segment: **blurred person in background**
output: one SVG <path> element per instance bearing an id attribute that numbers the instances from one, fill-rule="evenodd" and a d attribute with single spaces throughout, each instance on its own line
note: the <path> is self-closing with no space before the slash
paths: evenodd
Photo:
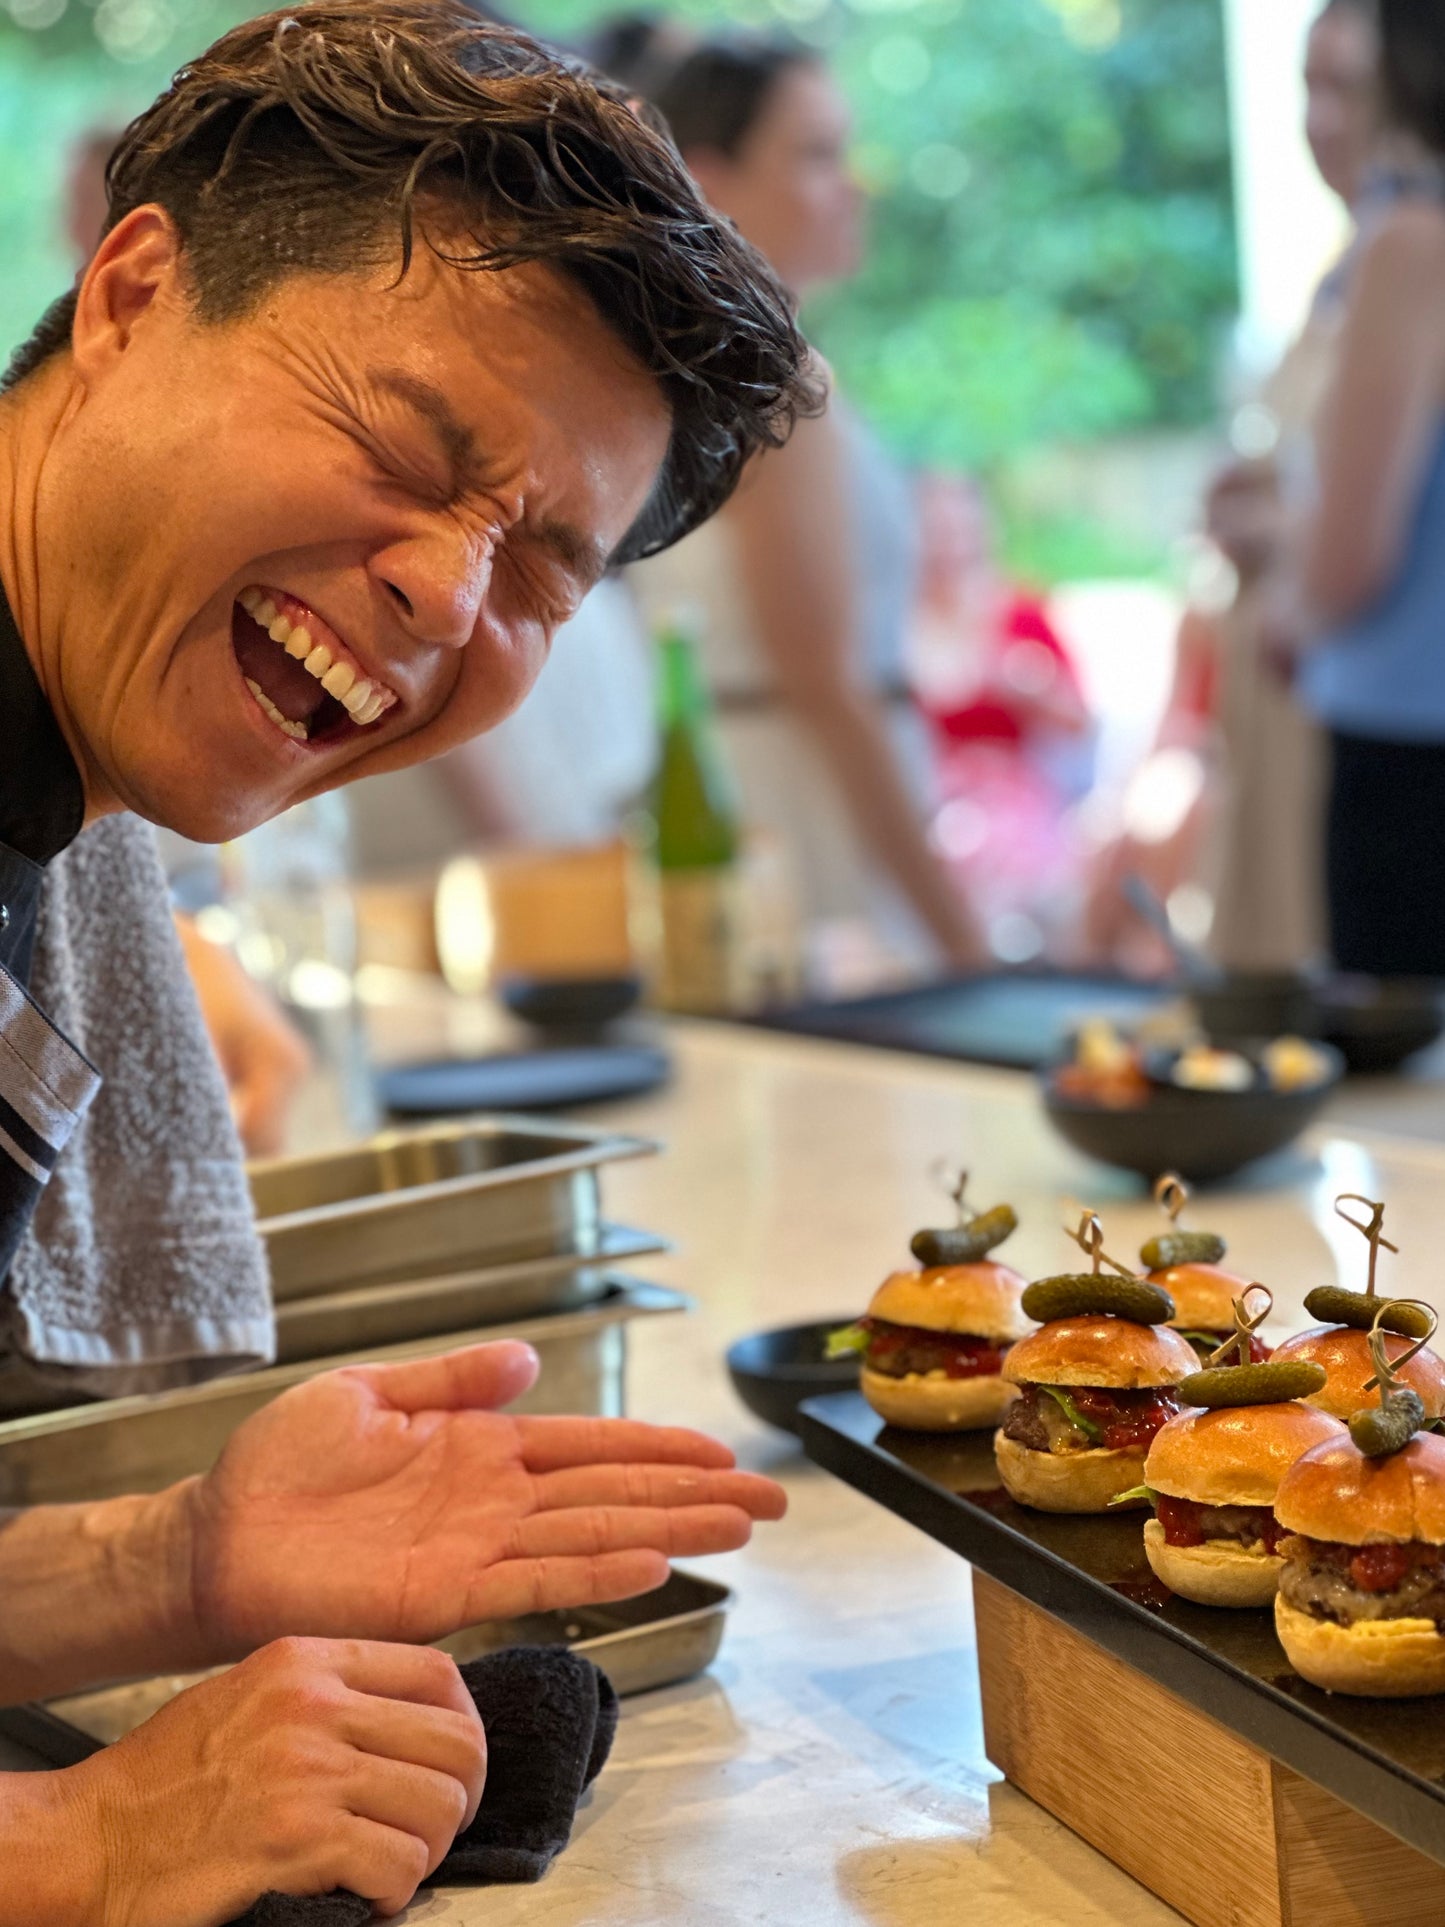
<path id="1" fill-rule="evenodd" d="M 632 573 L 640 597 L 651 612 L 691 603 L 703 616 L 702 660 L 717 703 L 745 818 L 780 837 L 795 878 L 804 924 L 819 931 L 867 928 L 890 963 L 974 967 L 986 959 L 986 945 L 967 903 L 930 846 L 926 826 L 935 804 L 927 731 L 905 682 L 903 653 L 916 573 L 916 513 L 906 481 L 836 392 L 825 417 L 803 424 L 787 448 L 758 462 L 715 525 Z M 796 300 L 857 271 L 862 247 L 863 197 L 848 167 L 851 116 L 821 56 L 792 42 L 738 37 L 699 42 L 649 87 L 705 197 L 763 253 Z"/>
<path id="2" fill-rule="evenodd" d="M 1350 270 L 1337 363 L 1317 424 L 1317 496 L 1299 534 L 1299 587 L 1312 632 L 1300 665 L 1303 694 L 1330 734 L 1326 869 L 1331 946 L 1339 967 L 1384 976 L 1445 976 L 1445 435 L 1445 0 L 1379 0 L 1382 133 L 1361 212 L 1361 236 Z"/>
<path id="3" fill-rule="evenodd" d="M 979 482 L 965 474 L 927 473 L 916 487 L 921 543 L 919 592 L 910 633 L 909 674 L 918 699 L 932 727 L 943 798 L 935 839 L 993 928 L 1000 916 L 1027 917 L 1041 943 L 1077 867 L 1067 812 L 1091 784 L 1093 733 L 1078 676 L 1042 598 L 1009 579 L 999 558 L 993 514 Z"/>
<path id="4" fill-rule="evenodd" d="M 1126 900 L 1122 880 L 1135 873 L 1162 902 L 1197 878 L 1205 879 L 1214 903 L 1210 947 L 1227 970 L 1263 973 L 1298 970 L 1317 962 L 1326 948 L 1323 878 L 1324 753 L 1320 733 L 1295 687 L 1294 660 L 1304 630 L 1293 578 L 1291 522 L 1309 463 L 1310 435 L 1336 356 L 1352 250 L 1320 286 L 1300 335 L 1260 392 L 1236 417 L 1235 440 L 1256 445 L 1217 473 L 1206 497 L 1206 533 L 1233 569 L 1234 587 L 1224 607 L 1193 601 L 1179 627 L 1174 683 L 1151 755 L 1125 804 L 1126 832 L 1100 858 L 1085 920 L 1085 941 L 1092 955 L 1154 973 L 1171 970 L 1174 956 Z M 1350 209 L 1361 201 L 1377 130 L 1377 50 L 1373 0 L 1327 0 L 1308 33 L 1305 55 L 1306 138 L 1322 180 Z"/>

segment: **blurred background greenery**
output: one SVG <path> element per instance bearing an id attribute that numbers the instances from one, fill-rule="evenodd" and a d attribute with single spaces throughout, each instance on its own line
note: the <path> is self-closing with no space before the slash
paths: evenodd
<path id="1" fill-rule="evenodd" d="M 857 111 L 857 166 L 875 195 L 872 256 L 864 274 L 817 305 L 807 322 L 851 394 L 905 459 L 982 472 L 1000 505 L 1013 564 L 1038 579 L 1161 572 L 1201 462 L 1238 298 L 1221 0 L 845 0 L 686 0 L 678 10 L 696 19 L 782 27 L 830 51 Z M 63 227 L 64 178 L 74 145 L 95 127 L 123 125 L 189 53 L 258 8 L 233 0 L 0 0 L 0 223 L 7 271 L 0 279 L 0 350 L 18 342 L 72 272 Z M 525 0 L 523 23 L 544 35 L 578 36 L 611 8 L 605 0 Z"/>

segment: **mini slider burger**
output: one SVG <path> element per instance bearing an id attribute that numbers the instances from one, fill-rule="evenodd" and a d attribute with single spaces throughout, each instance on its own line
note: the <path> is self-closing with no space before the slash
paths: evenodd
<path id="1" fill-rule="evenodd" d="M 1290 1662 L 1301 1677 L 1324 1690 L 1368 1697 L 1401 1697 L 1445 1693 L 1445 1438 L 1418 1431 L 1425 1418 L 1421 1402 L 1385 1353 L 1382 1309 L 1375 1331 L 1379 1403 L 1353 1415 L 1348 1435 L 1316 1447 L 1301 1458 L 1282 1481 L 1275 1504 L 1279 1523 L 1292 1535 L 1283 1545 L 1286 1562 L 1275 1603 L 1276 1630 Z"/>
<path id="2" fill-rule="evenodd" d="M 1003 1373 L 1021 1392 L 994 1441 L 998 1468 L 1005 1489 L 1019 1502 L 1047 1512 L 1100 1513 L 1141 1483 L 1146 1452 L 1158 1429 L 1180 1411 L 1175 1387 L 1197 1364 L 1195 1351 L 1167 1323 L 1175 1308 L 1167 1293 L 1104 1258 L 1098 1219 L 1086 1213 L 1076 1238 L 1094 1261 L 1094 1274 L 1069 1274 L 1036 1281 L 1023 1295 L 1023 1311 L 1044 1323 L 1011 1350 Z M 1102 1275 L 1102 1262 L 1109 1262 L 1117 1276 Z M 1131 1504 L 1147 1503 L 1141 1493 Z"/>
<path id="3" fill-rule="evenodd" d="M 1366 1292 L 1361 1293 L 1332 1286 L 1318 1287 L 1306 1295 L 1304 1309 L 1321 1323 L 1284 1341 L 1271 1355 L 1277 1362 L 1313 1362 L 1325 1369 L 1325 1384 L 1309 1402 L 1343 1422 L 1375 1404 L 1375 1369 L 1371 1336 L 1383 1303 L 1376 1295 L 1376 1270 L 1379 1249 L 1397 1250 L 1383 1235 L 1384 1204 L 1345 1193 L 1335 1203 L 1336 1213 L 1366 1237 L 1370 1251 Z M 1390 1304 L 1378 1321 L 1390 1364 L 1421 1399 L 1427 1422 L 1445 1415 L 1445 1362 L 1425 1344 L 1428 1308 L 1403 1300 Z M 1372 1215 L 1362 1222 L 1343 1207 L 1351 1203 L 1365 1204 Z"/>
<path id="4" fill-rule="evenodd" d="M 955 1190 L 961 1221 L 955 1228 L 919 1231 L 910 1244 L 921 1269 L 891 1274 L 875 1293 L 864 1320 L 831 1339 L 828 1355 L 836 1357 L 852 1351 L 862 1353 L 861 1390 L 874 1409 L 891 1425 L 920 1432 L 995 1428 L 1016 1395 L 1000 1374 L 1010 1346 L 1033 1327 L 1020 1306 L 1027 1280 L 1011 1268 L 987 1255 L 1016 1229 L 1016 1213 L 1006 1204 L 974 1217 L 965 1213 L 962 1177 Z"/>
<path id="5" fill-rule="evenodd" d="M 1191 1409 L 1166 1423 L 1154 1437 L 1145 1464 L 1145 1493 L 1157 1515 L 1144 1526 L 1144 1548 L 1154 1574 L 1174 1593 L 1202 1605 L 1242 1608 L 1268 1607 L 1274 1597 L 1284 1565 L 1273 1504 L 1282 1478 L 1307 1450 L 1347 1436 L 1340 1423 L 1299 1400 L 1324 1382 L 1319 1366 L 1250 1362 L 1250 1339 L 1271 1308 L 1270 1294 L 1251 1285 L 1264 1299 L 1264 1307 L 1251 1321 L 1244 1294 L 1234 1303 L 1235 1334 L 1204 1369 L 1182 1380 L 1177 1394 Z M 1224 1362 L 1232 1350 L 1236 1363 Z"/>
<path id="6" fill-rule="evenodd" d="M 1178 1175 L 1167 1174 L 1156 1183 L 1153 1194 L 1170 1219 L 1170 1230 L 1146 1241 L 1139 1253 L 1149 1281 L 1160 1286 L 1174 1300 L 1176 1311 L 1169 1323 L 1191 1343 L 1201 1359 L 1207 1359 L 1225 1344 L 1235 1342 L 1234 1302 L 1249 1288 L 1249 1281 L 1223 1268 L 1220 1262 L 1226 1252 L 1225 1240 L 1215 1233 L 1183 1230 L 1178 1221 L 1190 1193 Z M 1250 1337 L 1250 1362 L 1262 1362 L 1269 1357 L 1269 1348 L 1255 1332 Z"/>

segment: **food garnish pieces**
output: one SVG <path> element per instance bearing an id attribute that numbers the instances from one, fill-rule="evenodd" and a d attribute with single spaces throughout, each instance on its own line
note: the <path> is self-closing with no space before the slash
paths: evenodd
<path id="1" fill-rule="evenodd" d="M 1184 1051 L 1173 1066 L 1169 1081 L 1179 1088 L 1199 1091 L 1237 1093 L 1251 1089 L 1256 1079 L 1255 1070 L 1247 1058 L 1238 1053 L 1204 1045 L 1195 1045 Z"/>
<path id="2" fill-rule="evenodd" d="M 1425 1410 L 1420 1395 L 1401 1381 L 1400 1371 L 1422 1348 L 1434 1334 L 1437 1320 L 1432 1310 L 1416 1301 L 1385 1301 L 1370 1329 L 1369 1346 L 1376 1374 L 1365 1389 L 1379 1388 L 1380 1405 L 1355 1412 L 1348 1422 L 1351 1438 L 1361 1453 L 1370 1458 L 1384 1458 L 1400 1452 L 1425 1424 Z M 1392 1362 L 1387 1355 L 1385 1332 L 1399 1327 L 1385 1325 L 1385 1314 L 1401 1305 L 1411 1305 L 1426 1316 L 1426 1329 L 1413 1346 Z"/>

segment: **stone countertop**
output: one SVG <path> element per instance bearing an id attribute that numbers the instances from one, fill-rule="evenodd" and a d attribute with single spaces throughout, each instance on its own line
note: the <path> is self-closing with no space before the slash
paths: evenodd
<path id="1" fill-rule="evenodd" d="M 1059 1227 L 1083 1201 L 1105 1210 L 1111 1247 L 1130 1257 L 1158 1217 L 1131 1181 L 1088 1164 L 1050 1135 L 1028 1078 L 929 1060 L 702 1025 L 676 1026 L 677 1076 L 670 1090 L 597 1116 L 667 1142 L 667 1155 L 607 1172 L 608 1212 L 667 1232 L 679 1245 L 659 1274 L 696 1297 L 696 1315 L 640 1328 L 631 1335 L 630 1409 L 651 1419 L 695 1423 L 729 1440 L 744 1464 L 780 1477 L 790 1492 L 790 1517 L 731 1558 L 694 1562 L 738 1591 L 720 1661 L 701 1681 L 626 1702 L 617 1749 L 564 1857 L 537 1889 L 438 1893 L 417 1902 L 407 1920 L 510 1927 L 714 1927 L 745 1921 L 792 1927 L 927 1927 L 954 1918 L 1012 1927 L 1063 1917 L 1078 1927 L 1153 1927 L 1179 1917 L 999 1779 L 983 1756 L 968 1569 L 959 1559 L 811 1466 L 789 1440 L 754 1423 L 731 1395 L 722 1353 L 736 1335 L 771 1325 L 860 1311 L 882 1273 L 907 1259 L 907 1237 L 919 1223 L 948 1216 L 929 1169 L 941 1158 L 970 1165 L 976 1203 L 1013 1202 L 1023 1222 L 1006 1254 L 1027 1273 L 1063 1267 L 1073 1249 Z M 1435 1285 L 1445 1150 L 1326 1123 L 1301 1152 L 1199 1202 L 1191 1220 L 1228 1236 L 1231 1260 L 1275 1289 L 1279 1325 L 1296 1322 L 1304 1292 L 1319 1281 L 1362 1278 L 1363 1242 L 1331 1215 L 1341 1189 L 1388 1197 L 1400 1257 L 1381 1261 L 1386 1288 Z M 1388 1110 L 1382 1085 L 1338 1100 L 1335 1115 Z M 1439 1110 L 1413 1092 L 1405 1129 L 1421 1133 Z"/>

